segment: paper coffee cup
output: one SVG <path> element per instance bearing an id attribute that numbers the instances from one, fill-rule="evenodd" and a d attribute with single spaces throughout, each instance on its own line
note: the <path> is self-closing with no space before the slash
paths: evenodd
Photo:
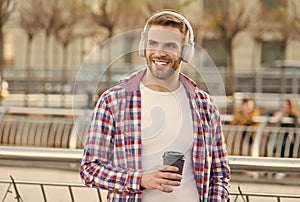
<path id="1" fill-rule="evenodd" d="M 163 164 L 166 165 L 176 166 L 178 169 L 177 173 L 181 175 L 182 175 L 184 163 L 185 161 L 185 157 L 183 153 L 174 151 L 166 151 L 163 155 Z"/>

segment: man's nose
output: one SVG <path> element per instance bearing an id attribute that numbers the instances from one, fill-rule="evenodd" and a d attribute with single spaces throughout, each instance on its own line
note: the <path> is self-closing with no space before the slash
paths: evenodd
<path id="1" fill-rule="evenodd" d="M 167 52 L 166 51 L 164 47 L 165 46 L 159 45 L 161 46 L 157 46 L 155 49 L 156 54 L 162 55 L 166 55 Z"/>

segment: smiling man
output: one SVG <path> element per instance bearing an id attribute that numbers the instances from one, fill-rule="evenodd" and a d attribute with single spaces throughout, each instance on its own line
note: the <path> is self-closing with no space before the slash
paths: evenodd
<path id="1" fill-rule="evenodd" d="M 91 187 L 96 187 L 108 190 L 107 201 L 138 202 L 164 202 L 168 201 L 177 202 L 187 201 L 194 202 L 227 201 L 230 172 L 224 138 L 218 110 L 209 95 L 197 87 L 196 83 L 181 73 L 181 65 L 182 61 L 188 62 L 192 59 L 194 51 L 194 36 L 190 23 L 181 15 L 172 11 L 162 11 L 151 16 L 144 27 L 139 48 L 139 55 L 146 58 L 147 68 L 136 73 L 102 94 L 96 105 L 85 146 L 80 173 L 85 184 Z M 174 151 L 182 153 L 185 160 L 182 174 L 175 173 L 179 170 L 176 166 L 163 165 L 162 158 L 165 151 Z"/>

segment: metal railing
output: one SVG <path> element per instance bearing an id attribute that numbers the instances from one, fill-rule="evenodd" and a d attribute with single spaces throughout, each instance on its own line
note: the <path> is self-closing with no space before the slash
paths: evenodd
<path id="1" fill-rule="evenodd" d="M 23 161 L 31 163 L 32 162 L 42 162 L 53 163 L 62 162 L 66 164 L 73 163 L 78 165 L 82 159 L 83 150 L 79 149 L 74 150 L 72 149 L 39 148 L 18 147 L 0 146 L 0 157 L 1 161 L 5 160 L 7 161 L 16 162 Z M 257 172 L 261 171 L 280 172 L 286 172 L 300 174 L 300 159 L 286 158 L 278 158 L 239 156 L 229 156 L 229 162 L 232 172 L 239 171 L 253 171 Z M 36 186 L 39 187 L 42 196 L 42 200 L 46 202 L 48 194 L 45 188 L 51 186 L 68 188 L 68 192 L 70 201 L 76 201 L 74 194 L 74 188 L 84 188 L 84 185 L 75 183 L 55 182 L 48 182 L 26 181 L 14 180 L 11 176 L 11 179 L 0 179 L 0 183 L 4 184 L 8 184 L 7 192 L 5 192 L 2 202 L 5 202 L 6 194 L 13 193 L 17 196 L 14 198 L 18 201 L 22 201 L 20 193 L 18 191 L 18 187 L 24 185 Z M 281 193 L 267 193 L 245 192 L 240 191 L 238 192 L 231 192 L 230 194 L 233 202 L 237 200 L 237 198 L 241 198 L 245 201 L 250 201 L 251 197 L 271 197 L 276 199 L 279 201 L 284 198 L 293 198 L 300 199 L 300 195 Z M 101 200 L 101 194 L 99 189 L 91 189 L 91 191 L 97 191 L 97 197 L 100 202 Z M 11 190 L 13 187 L 14 191 Z M 12 162 L 11 166 L 13 166 Z M 78 170 L 77 166 L 76 170 Z"/>
<path id="2" fill-rule="evenodd" d="M 9 165 L 17 165 L 19 161 L 26 162 L 28 166 L 33 162 L 47 162 L 51 164 L 63 163 L 63 167 L 68 166 L 68 169 L 74 169 L 74 165 L 78 170 L 82 155 L 82 145 L 81 140 L 85 139 L 91 113 L 91 110 L 50 109 L 45 109 L 41 112 L 39 108 L 27 108 L 10 107 L 6 108 L 1 108 L 1 131 L 5 130 L 5 127 L 9 127 L 8 131 L 14 135 L 1 133 L 1 138 L 2 144 L 4 139 L 11 140 L 11 146 L 0 146 L 0 156 L 1 162 L 10 162 Z M 300 152 L 300 132 L 299 128 L 284 128 L 268 126 L 268 117 L 256 117 L 256 121 L 261 122 L 260 127 L 254 127 L 234 126 L 224 125 L 224 133 L 229 153 L 229 161 L 232 171 L 245 172 L 265 172 L 266 170 L 270 172 L 284 173 L 288 172 L 300 174 L 300 159 L 297 158 Z M 55 135 L 58 142 L 66 139 L 69 143 L 63 144 L 59 143 L 57 149 L 52 146 L 48 147 L 42 147 L 38 144 L 33 147 L 27 144 L 22 145 L 28 147 L 22 147 L 15 142 L 19 132 L 19 137 L 23 135 L 24 129 L 20 125 L 25 121 L 33 123 L 33 131 L 38 131 L 39 126 L 34 124 L 39 123 L 41 128 L 45 128 L 49 120 L 57 120 L 58 116 L 61 124 L 67 123 L 70 124 L 69 130 L 56 130 Z M 274 154 L 274 148 L 279 148 L 282 143 L 283 135 L 287 132 L 292 133 L 294 148 L 294 158 L 279 158 L 280 150 L 277 150 Z M 231 195 L 238 198 L 244 197 L 243 201 L 248 201 L 253 197 L 271 197 L 275 198 L 279 201 L 283 198 L 300 198 L 300 196 L 289 194 L 275 194 L 247 192 L 231 192 Z M 74 187 L 69 183 L 50 183 L 42 182 L 40 183 L 28 181 L 15 181 L 15 185 L 27 184 L 33 186 L 39 186 L 42 192 L 46 185 L 67 187 L 70 193 L 69 197 L 71 201 L 75 200 L 72 191 Z M 249 134 L 255 134 L 250 147 L 249 145 Z M 231 116 L 221 116 L 224 121 L 230 120 Z M 287 156 L 291 142 L 287 142 L 286 151 Z M 44 116 L 33 119 L 34 115 L 42 113 Z M 246 138 L 242 139 L 242 132 L 247 131 Z M 12 183 L 12 180 L 2 180 L 2 183 Z M 40 135 L 33 134 L 33 138 L 39 139 Z M 44 195 L 44 201 L 47 201 L 46 193 L 41 193 Z M 37 140 L 30 138 L 35 142 L 43 142 Z M 10 124 L 4 127 L 3 122 Z M 23 115 L 17 118 L 12 116 L 18 116 Z M 50 118 L 53 114 L 55 117 Z M 77 186 L 83 187 L 82 184 Z M 11 121 L 7 122 L 11 117 Z M 43 164 L 35 164 L 39 166 Z M 30 116 L 24 116 L 26 114 Z"/>
<path id="3" fill-rule="evenodd" d="M 23 202 L 23 200 L 21 194 L 18 189 L 18 186 L 27 185 L 32 186 L 36 186 L 40 187 L 40 190 L 42 194 L 41 201 L 47 202 L 48 200 L 46 189 L 46 187 L 67 187 L 68 189 L 69 201 L 73 202 L 78 201 L 75 197 L 74 194 L 74 188 L 87 189 L 89 188 L 81 184 L 61 183 L 55 182 L 51 183 L 47 182 L 23 181 L 18 181 L 14 180 L 11 176 L 11 180 L 0 179 L 0 184 L 8 184 L 7 190 L 6 191 L 2 199 L 2 202 L 5 202 L 8 195 L 9 194 L 15 194 L 15 201 L 22 202 Z M 230 192 L 231 200 L 235 202 L 240 198 L 245 202 L 249 202 L 251 198 L 251 197 L 268 198 L 273 198 L 277 200 L 279 202 L 283 199 L 300 199 L 300 195 L 293 194 L 273 193 L 267 193 L 247 192 L 243 192 L 243 191 L 239 189 L 239 192 Z M 96 197 L 99 202 L 103 202 L 101 193 L 99 189 L 93 188 L 95 189 L 90 189 L 90 191 L 94 191 L 98 194 L 97 195 Z M 11 186 L 13 186 L 13 190 L 12 191 Z"/>
<path id="4" fill-rule="evenodd" d="M 37 108 L 7 107 L 5 108 L 0 108 L 2 111 L 0 119 L 0 144 L 3 145 L 29 146 L 46 147 L 69 148 L 82 148 L 82 142 L 87 132 L 90 118 L 92 111 L 90 110 L 82 110 L 62 109 L 46 108 L 42 110 Z"/>
<path id="5" fill-rule="evenodd" d="M 48 187 L 55 187 L 59 188 L 60 187 L 67 188 L 68 190 L 69 201 L 73 202 L 77 201 L 74 195 L 74 188 L 86 189 L 89 188 L 83 185 L 84 184 L 69 183 L 49 182 L 30 181 L 18 180 L 17 181 L 11 176 L 10 175 L 10 180 L 2 179 L 0 179 L 0 184 L 8 184 L 7 190 L 6 191 L 2 199 L 2 202 L 5 202 L 7 198 L 8 194 L 15 194 L 15 200 L 19 202 L 23 202 L 23 201 L 22 197 L 18 188 L 18 186 L 27 185 L 32 186 L 36 186 L 40 187 L 41 195 L 42 196 L 40 201 L 48 202 L 48 195 L 46 189 Z M 102 197 L 99 189 L 93 189 L 97 194 L 97 198 L 99 202 L 102 202 Z M 13 187 L 13 192 L 12 190 Z"/>
<path id="6" fill-rule="evenodd" d="M 292 194 L 286 194 L 262 193 L 246 192 L 242 192 L 240 188 L 239 187 L 239 192 L 232 192 L 230 193 L 231 197 L 232 200 L 230 201 L 236 202 L 240 196 L 243 202 L 250 202 L 251 197 L 259 197 L 260 199 L 263 198 L 273 198 L 277 200 L 277 202 L 280 202 L 282 198 L 283 199 L 300 199 L 300 195 Z"/>
<path id="7" fill-rule="evenodd" d="M 0 145 L 50 147 L 76 149 L 82 149 L 87 134 L 91 116 L 93 111 L 89 110 L 56 109 L 48 108 L 41 110 L 37 108 L 8 107 L 3 108 L 0 107 L 1 112 L 0 123 Z M 224 134 L 227 146 L 228 152 L 231 155 L 254 156 L 278 156 L 292 157 L 296 158 L 300 157 L 300 132 L 299 128 L 286 128 L 269 125 L 269 118 L 264 116 L 254 118 L 256 122 L 260 122 L 260 126 L 233 126 L 226 123 L 232 118 L 231 114 L 221 117 L 224 122 Z M 285 144 L 285 147 L 280 146 Z"/>

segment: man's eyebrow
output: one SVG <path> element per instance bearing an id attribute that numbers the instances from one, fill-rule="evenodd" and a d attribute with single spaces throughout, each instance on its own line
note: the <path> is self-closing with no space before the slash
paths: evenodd
<path id="1" fill-rule="evenodd" d="M 167 45 L 172 45 L 177 47 L 178 46 L 177 43 L 173 42 L 168 42 L 164 44 Z"/>
<path id="2" fill-rule="evenodd" d="M 164 42 L 166 43 L 158 41 L 152 39 L 148 39 L 148 42 L 163 43 L 161 44 L 168 45 L 173 45 L 178 46 L 176 42 Z"/>
<path id="3" fill-rule="evenodd" d="M 157 41 L 152 39 L 148 39 L 148 42 L 159 42 Z"/>

